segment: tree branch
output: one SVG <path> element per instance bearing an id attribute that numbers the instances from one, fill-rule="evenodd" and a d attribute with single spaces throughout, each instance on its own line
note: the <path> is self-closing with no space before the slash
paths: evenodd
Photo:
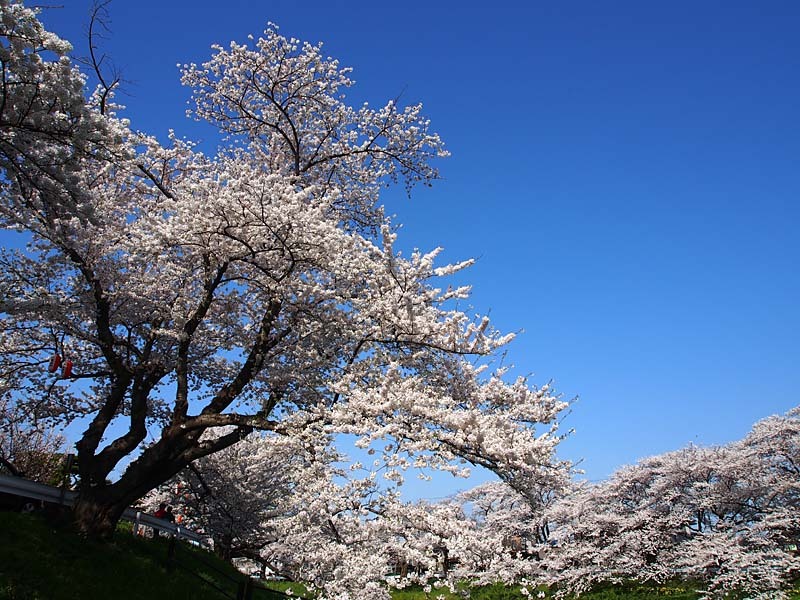
<path id="1" fill-rule="evenodd" d="M 231 382 L 220 389 L 210 403 L 202 410 L 203 415 L 220 413 L 232 403 L 260 370 L 267 352 L 276 346 L 289 333 L 289 329 L 273 337 L 270 334 L 279 314 L 282 304 L 280 300 L 273 299 L 269 303 L 262 320 L 259 332 L 246 360 L 235 377 Z"/>

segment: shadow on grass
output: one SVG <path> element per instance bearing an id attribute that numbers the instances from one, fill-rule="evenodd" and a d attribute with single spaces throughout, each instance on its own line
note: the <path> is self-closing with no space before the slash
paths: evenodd
<path id="1" fill-rule="evenodd" d="M 0 600 L 139 600 L 143 599 L 194 600 L 219 600 L 225 597 L 184 570 L 167 568 L 168 539 L 164 538 L 150 539 L 136 538 L 123 531 L 119 532 L 111 542 L 99 542 L 82 539 L 68 528 L 49 522 L 40 516 L 0 512 Z M 235 579 L 243 578 L 232 566 L 206 551 L 183 545 L 181 560 L 204 577 L 230 589 L 235 598 L 236 588 L 227 578 L 219 575 L 217 569 Z"/>

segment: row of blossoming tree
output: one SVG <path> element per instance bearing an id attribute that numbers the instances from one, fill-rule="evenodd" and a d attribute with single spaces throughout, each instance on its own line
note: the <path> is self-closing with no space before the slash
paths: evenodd
<path id="1" fill-rule="evenodd" d="M 543 552 L 548 581 L 580 592 L 601 581 L 637 580 L 647 582 L 678 580 L 696 581 L 710 596 L 723 597 L 738 594 L 775 598 L 783 595 L 800 574 L 800 407 L 785 415 L 769 417 L 757 423 L 744 439 L 720 447 L 690 447 L 653 457 L 617 471 L 608 481 L 579 488 L 553 505 L 547 515 L 556 527 L 553 546 Z"/>
<path id="2" fill-rule="evenodd" d="M 502 481 L 487 483 L 439 503 L 403 503 L 395 492 L 377 484 L 375 476 L 345 468 L 340 457 L 315 453 L 313 445 L 254 435 L 243 444 L 202 460 L 147 498 L 151 507 L 163 500 L 177 505 L 190 523 L 216 538 L 232 557 L 247 557 L 272 573 L 303 582 L 331 595 L 346 592 L 353 597 L 386 597 L 386 574 L 394 584 L 450 585 L 504 582 L 531 592 L 542 584 L 561 594 L 586 592 L 598 584 L 634 581 L 653 585 L 682 581 L 712 597 L 782 597 L 800 573 L 800 409 L 763 420 L 743 439 L 722 447 L 690 447 L 650 458 L 621 469 L 606 481 L 597 484 L 573 483 L 563 476 L 521 493 Z"/>

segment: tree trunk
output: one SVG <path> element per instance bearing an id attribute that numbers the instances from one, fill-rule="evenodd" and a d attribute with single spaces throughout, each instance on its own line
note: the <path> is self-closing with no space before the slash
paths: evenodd
<path id="1" fill-rule="evenodd" d="M 129 503 L 127 497 L 120 497 L 112 492 L 108 487 L 98 489 L 94 488 L 80 491 L 73 508 L 73 523 L 78 532 L 85 537 L 99 539 L 108 539 L 112 537 L 118 522 Z"/>
<path id="2" fill-rule="evenodd" d="M 232 535 L 227 533 L 213 536 L 214 548 L 215 554 L 224 560 L 230 561 L 233 555 L 232 551 L 233 539 Z"/>

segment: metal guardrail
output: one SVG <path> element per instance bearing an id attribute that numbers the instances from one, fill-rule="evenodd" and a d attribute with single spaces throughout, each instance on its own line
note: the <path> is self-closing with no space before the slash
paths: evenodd
<path id="1" fill-rule="evenodd" d="M 59 488 L 24 479 L 19 477 L 0 474 L 0 492 L 67 506 L 72 506 L 77 495 L 74 491 Z"/>
<path id="2" fill-rule="evenodd" d="M 194 531 L 168 521 L 157 518 L 147 513 L 128 508 L 123 513 L 122 518 L 134 524 L 134 533 L 137 533 L 138 527 L 143 526 L 148 526 L 153 528 L 176 536 L 177 538 L 182 539 L 204 546 L 208 546 L 208 538 Z"/>
<path id="3" fill-rule="evenodd" d="M 47 485 L 17 477 L 0 474 L 0 492 L 70 507 L 74 504 L 78 494 L 74 491 Z M 147 513 L 130 508 L 126 508 L 121 518 L 134 524 L 134 534 L 142 526 L 148 526 L 200 545 L 207 545 L 207 538 L 191 530 L 171 522 L 157 518 Z"/>

